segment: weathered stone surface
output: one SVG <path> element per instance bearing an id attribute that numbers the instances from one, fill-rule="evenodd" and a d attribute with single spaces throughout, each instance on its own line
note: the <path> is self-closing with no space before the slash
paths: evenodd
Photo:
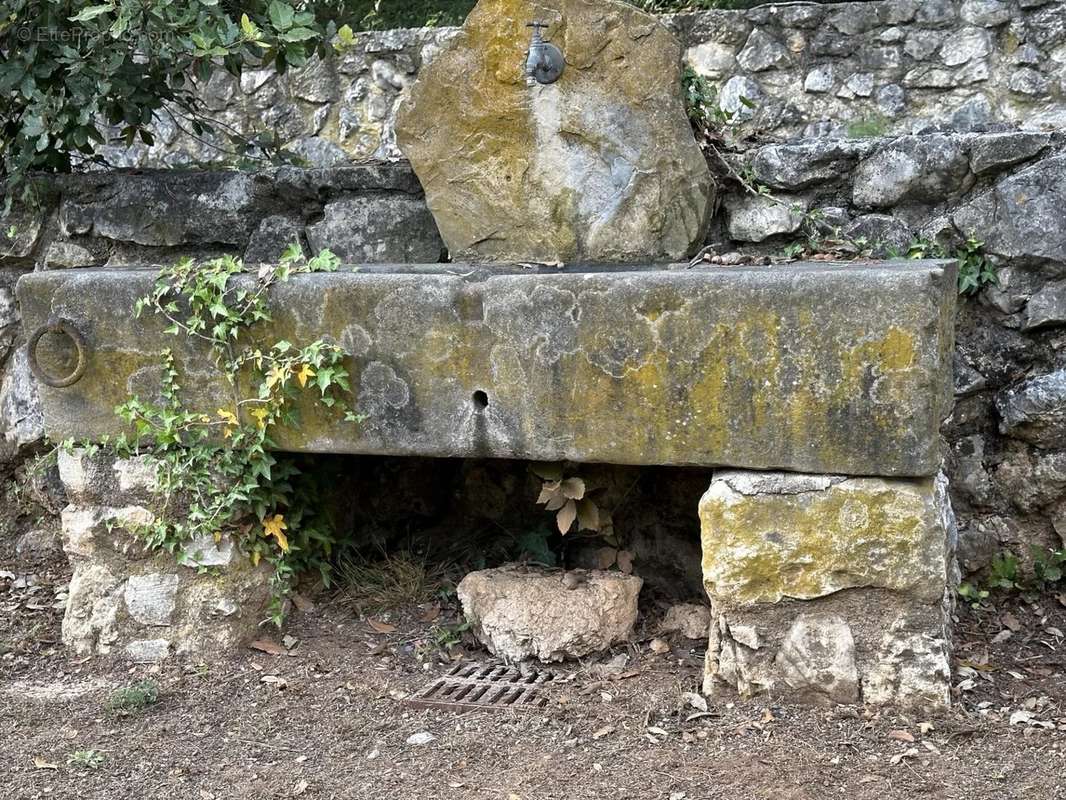
<path id="1" fill-rule="evenodd" d="M 91 452 L 80 448 L 60 451 L 60 471 L 72 502 L 61 512 L 63 546 L 74 567 L 62 629 L 63 642 L 81 654 L 114 655 L 145 663 L 173 654 L 207 658 L 231 653 L 256 636 L 269 599 L 271 571 L 264 565 L 253 567 L 228 538 L 188 541 L 178 553 L 149 550 L 134 531 L 153 520 L 162 499 L 153 494 L 154 474 L 144 459 L 120 460 L 102 450 Z M 116 505 L 131 500 L 145 505 Z"/>
<path id="2" fill-rule="evenodd" d="M 1060 370 L 1030 379 L 1020 385 L 1006 390 L 996 399 L 996 406 L 1001 416 L 1000 431 L 1009 436 L 1030 442 L 1041 447 L 1049 448 L 1066 446 L 1066 370 Z"/>
<path id="3" fill-rule="evenodd" d="M 682 257 L 702 242 L 713 185 L 705 161 L 690 132 L 680 94 L 680 44 L 656 18 L 612 0 L 481 0 L 469 15 L 461 31 L 420 74 L 397 118 L 397 141 L 417 172 L 445 243 L 454 257 L 481 260 L 584 261 L 603 262 Z M 534 18 L 552 23 L 546 37 L 562 48 L 568 65 L 556 84 L 527 86 L 522 69 L 530 35 L 525 23 Z"/>
<path id="4" fill-rule="evenodd" d="M 705 586 L 717 608 L 742 607 L 758 603 L 776 603 L 786 598 L 808 600 L 847 589 L 876 587 L 896 591 L 927 601 L 937 601 L 943 596 L 945 575 L 949 568 L 942 506 L 946 501 L 946 480 L 929 478 L 909 482 L 895 480 L 726 471 L 719 473 L 700 503 Z"/>
<path id="5" fill-rule="evenodd" d="M 801 198 L 746 194 L 728 197 L 725 202 L 728 218 L 727 225 L 730 236 L 735 240 L 749 242 L 760 242 L 774 235 L 793 233 L 798 230 L 804 219 L 806 204 Z"/>
<path id="6" fill-rule="evenodd" d="M 855 655 L 855 645 L 850 627 L 842 617 L 833 615 L 800 614 L 787 632 L 775 659 L 782 680 L 789 688 L 795 698 L 809 702 L 856 703 L 859 698 L 859 679 Z"/>
<path id="7" fill-rule="evenodd" d="M 112 182 L 105 177 L 98 178 L 99 186 L 94 186 L 90 180 L 70 184 L 81 192 L 64 195 L 59 214 L 61 230 L 66 235 L 92 233 L 102 238 L 145 245 L 162 246 L 213 243 L 244 246 L 247 242 L 257 213 L 270 205 L 266 181 L 246 173 L 224 172 L 176 172 L 169 174 L 128 174 L 122 181 Z"/>
<path id="8" fill-rule="evenodd" d="M 398 261 L 414 263 L 436 263 L 440 261 L 444 247 L 427 207 L 421 198 L 400 196 L 384 199 L 370 194 L 334 201 L 325 206 L 323 220 L 307 227 L 307 237 L 313 253 L 328 248 L 346 263 L 374 263 Z"/>
<path id="9" fill-rule="evenodd" d="M 591 571 L 573 571 L 570 581 L 563 581 L 564 573 L 520 567 L 506 567 L 469 573 L 460 583 L 457 590 L 464 612 L 479 640 L 496 655 L 511 662 L 534 658 L 547 662 L 587 656 L 628 640 L 638 613 L 638 596 L 643 583 L 642 578 L 617 572 Z"/>
<path id="10" fill-rule="evenodd" d="M 950 619 L 958 573 L 955 561 L 956 530 L 943 475 L 913 482 L 796 474 L 732 472 L 718 473 L 700 505 L 704 551 L 704 575 L 713 613 L 703 692 L 711 696 L 729 688 L 745 696 L 767 691 L 782 699 L 807 702 L 894 704 L 899 706 L 944 707 L 950 702 Z"/>
<path id="11" fill-rule="evenodd" d="M 860 474 L 922 475 L 934 473 L 940 460 L 936 432 L 950 402 L 954 269 L 940 261 L 848 265 L 791 264 L 787 269 L 761 268 L 603 271 L 483 272 L 463 264 L 385 272 L 372 269 L 300 277 L 271 289 L 271 336 L 295 342 L 328 336 L 349 350 L 355 409 L 369 415 L 361 425 L 344 424 L 339 414 L 307 402 L 298 428 L 279 430 L 275 438 L 282 450 L 513 458 L 664 464 L 718 464 Z M 135 386 L 150 392 L 161 349 L 174 346 L 162 319 L 128 312 L 155 280 L 152 270 L 72 270 L 28 274 L 19 285 L 21 306 L 30 326 L 58 314 L 84 329 L 92 348 L 85 377 L 68 389 L 45 389 L 47 427 L 53 439 L 101 435 L 121 429 L 113 410 Z M 206 350 L 191 342 L 174 352 L 178 367 L 186 403 L 209 414 L 232 403 L 228 385 Z"/>
<path id="12" fill-rule="evenodd" d="M 13 453 L 19 448 L 40 440 L 44 432 L 44 424 L 37 383 L 29 368 L 25 347 L 20 347 L 14 352 L 5 365 L 0 383 L 0 462 Z"/>
<path id="13" fill-rule="evenodd" d="M 872 148 L 869 142 L 848 140 L 821 139 L 794 144 L 772 145 L 760 148 L 752 159 L 751 166 L 755 178 L 761 183 L 778 190 L 794 191 L 842 179 L 854 166 L 858 159 L 868 154 Z"/>
<path id="14" fill-rule="evenodd" d="M 665 633 L 678 633 L 685 638 L 695 640 L 704 640 L 708 635 L 711 616 L 710 610 L 707 606 L 690 603 L 682 603 L 670 606 L 660 626 L 661 631 Z"/>
<path id="15" fill-rule="evenodd" d="M 145 575 L 133 575 L 127 579 L 124 589 L 124 601 L 127 612 L 138 623 L 149 626 L 163 626 L 168 625 L 175 608 L 175 597 L 180 579 L 174 574 L 149 573 Z"/>
<path id="16" fill-rule="evenodd" d="M 1061 213 L 1066 204 L 1066 155 L 1056 155 L 1037 162 L 1000 180 L 990 191 L 978 197 L 957 211 L 952 218 L 956 228 L 964 232 L 980 232 L 987 252 L 1022 263 L 1066 262 L 1066 217 Z"/>
<path id="17" fill-rule="evenodd" d="M 290 245 L 297 244 L 303 252 L 302 237 L 303 225 L 291 217 L 283 214 L 269 215 L 261 221 L 252 235 L 249 244 L 244 253 L 245 264 L 277 263 L 280 256 Z M 324 249 L 320 245 L 319 250 Z"/>
<path id="18" fill-rule="evenodd" d="M 1030 297 L 1025 305 L 1026 313 L 1025 321 L 1022 326 L 1022 330 L 1029 331 L 1066 324 L 1066 281 L 1060 280 L 1050 282 L 1046 284 Z"/>
<path id="19" fill-rule="evenodd" d="M 843 230 L 846 240 L 866 243 L 874 257 L 898 257 L 907 253 L 909 246 L 913 240 L 913 235 L 908 225 L 901 220 L 891 216 L 882 214 L 866 214 L 856 219 Z"/>
<path id="20" fill-rule="evenodd" d="M 758 72 L 786 65 L 790 59 L 788 49 L 778 41 L 774 39 L 761 29 L 756 29 L 751 34 L 741 52 L 737 55 L 736 60 L 743 69 L 750 72 Z"/>
<path id="21" fill-rule="evenodd" d="M 959 143 L 951 136 L 930 135 L 901 137 L 859 164 L 854 180 L 853 199 L 857 206 L 880 208 L 908 201 L 942 201 L 946 195 L 959 192 L 963 179 L 968 172 L 968 161 Z"/>
<path id="22" fill-rule="evenodd" d="M 1029 159 L 1035 156 L 1050 143 L 1050 134 L 1018 131 L 993 134 L 976 138 L 971 145 L 970 158 L 971 170 L 978 175 L 983 175 Z"/>
<path id="23" fill-rule="evenodd" d="M 16 542 L 15 549 L 17 554 L 21 556 L 34 556 L 45 555 L 57 551 L 61 548 L 61 542 L 55 530 L 47 528 L 34 528 L 21 535 Z"/>

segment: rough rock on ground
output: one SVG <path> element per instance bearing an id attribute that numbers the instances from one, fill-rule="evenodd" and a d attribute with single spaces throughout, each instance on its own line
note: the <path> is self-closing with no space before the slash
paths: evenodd
<path id="1" fill-rule="evenodd" d="M 548 662 L 582 657 L 608 649 L 611 645 L 625 641 L 631 635 L 638 611 L 637 599 L 643 583 L 641 578 L 619 572 L 575 570 L 567 573 L 523 567 L 505 567 L 471 572 L 458 585 L 458 596 L 478 638 L 496 655 L 509 661 L 522 661 L 531 657 Z"/>

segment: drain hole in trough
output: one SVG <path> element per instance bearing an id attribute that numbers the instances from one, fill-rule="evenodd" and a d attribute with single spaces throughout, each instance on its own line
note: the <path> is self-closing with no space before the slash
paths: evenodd
<path id="1" fill-rule="evenodd" d="M 486 392 L 482 390 L 475 390 L 472 395 L 472 401 L 475 408 L 479 411 L 483 410 L 488 406 L 489 402 L 488 396 Z"/>

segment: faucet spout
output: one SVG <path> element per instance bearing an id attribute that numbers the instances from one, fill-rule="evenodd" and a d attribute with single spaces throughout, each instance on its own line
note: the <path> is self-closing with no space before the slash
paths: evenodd
<path id="1" fill-rule="evenodd" d="M 532 86 L 536 83 L 544 85 L 554 83 L 562 74 L 565 64 L 565 60 L 561 50 L 555 45 L 544 40 L 540 29 L 548 27 L 548 23 L 534 21 L 527 24 L 532 30 L 531 40 L 525 64 L 525 72 L 528 84 Z"/>

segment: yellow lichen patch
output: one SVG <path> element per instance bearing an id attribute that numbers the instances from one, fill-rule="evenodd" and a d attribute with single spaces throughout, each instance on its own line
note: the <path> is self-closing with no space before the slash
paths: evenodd
<path id="1" fill-rule="evenodd" d="M 894 480 L 875 478 L 838 479 L 832 486 L 790 488 L 790 484 L 806 478 L 780 473 L 781 488 L 773 491 L 742 493 L 726 477 L 717 479 L 700 503 L 704 578 L 708 593 L 718 602 L 731 607 L 777 602 L 784 598 L 811 599 L 849 588 L 876 587 L 910 593 L 936 601 L 944 589 L 946 533 L 939 504 L 943 500 L 936 479 Z"/>

